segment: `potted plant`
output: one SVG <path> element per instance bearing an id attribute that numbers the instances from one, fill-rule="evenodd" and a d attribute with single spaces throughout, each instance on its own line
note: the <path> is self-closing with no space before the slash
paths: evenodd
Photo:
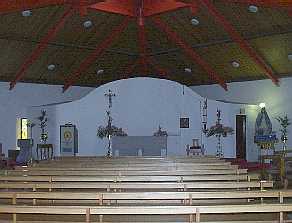
<path id="1" fill-rule="evenodd" d="M 47 118 L 46 111 L 44 110 L 41 111 L 41 117 L 40 115 L 37 119 L 40 121 L 39 126 L 41 129 L 41 142 L 45 144 L 47 140 L 48 136 L 48 135 L 45 131 L 45 127 L 46 129 L 48 119 Z"/>
<path id="2" fill-rule="evenodd" d="M 286 115 L 282 117 L 280 116 L 276 117 L 276 119 L 279 123 L 281 127 L 280 129 L 281 135 L 281 140 L 283 144 L 283 150 L 286 150 L 286 146 L 288 138 L 287 139 L 288 131 L 288 126 L 291 124 L 289 119 L 287 115 Z"/>

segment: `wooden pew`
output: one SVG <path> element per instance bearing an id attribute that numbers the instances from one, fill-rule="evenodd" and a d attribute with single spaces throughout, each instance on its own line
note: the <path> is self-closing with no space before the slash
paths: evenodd
<path id="1" fill-rule="evenodd" d="M 29 182 L 25 183 L 21 182 L 0 183 L 0 189 L 30 189 L 35 191 L 41 189 L 51 190 L 56 189 L 87 189 L 104 190 L 108 191 L 112 190 L 133 190 L 131 191 L 140 190 L 164 190 L 164 191 L 177 189 L 186 191 L 187 190 L 205 190 L 214 189 L 218 190 L 235 189 L 256 189 L 273 188 L 273 182 L 269 181 L 262 181 L 258 182 L 254 181 L 249 182 L 217 181 L 211 181 L 209 182 L 170 182 L 149 182 L 151 183 L 133 182 L 129 183 L 125 182 L 107 183 L 109 182 L 52 182 L 48 183 L 46 182 Z"/>
<path id="2" fill-rule="evenodd" d="M 251 199 L 268 198 L 272 198 L 276 201 L 284 203 L 284 200 L 292 197 L 292 190 L 270 190 L 268 191 L 223 191 L 209 192 L 129 192 L 118 193 L 116 192 L 106 192 L 102 193 L 84 192 L 83 193 L 77 192 L 10 192 L 0 192 L 0 199 L 11 199 L 12 204 L 17 204 L 19 199 L 26 199 L 33 200 L 31 199 L 46 200 L 90 200 L 95 201 L 95 204 L 103 205 L 104 201 L 131 200 L 138 200 L 144 202 L 150 200 L 187 200 L 186 204 L 192 205 L 195 200 L 218 199 L 223 199 L 221 200 L 230 199 L 236 200 L 239 199 Z"/>
<path id="3" fill-rule="evenodd" d="M 210 175 L 188 176 L 170 176 L 172 175 L 164 176 L 106 176 L 4 176 L 0 177 L 0 182 L 59 182 L 185 182 L 208 181 L 248 181 L 247 174 L 241 175 Z"/>
<path id="4" fill-rule="evenodd" d="M 72 161 L 74 162 L 63 163 L 65 162 L 60 162 L 42 163 L 36 164 L 35 167 L 40 167 L 55 166 L 60 167 L 64 166 L 64 167 L 77 165 L 78 166 L 98 166 L 105 167 L 105 168 L 110 166 L 119 167 L 129 167 L 133 166 L 138 167 L 162 167 L 160 166 L 169 167 L 177 167 L 192 166 L 196 167 L 197 166 L 231 166 L 231 162 L 207 162 L 201 161 L 190 163 L 170 163 L 166 162 L 154 163 L 128 163 L 124 162 L 114 163 L 116 162 L 108 163 L 102 163 L 97 161 L 77 162 L 76 162 Z"/>
<path id="5" fill-rule="evenodd" d="M 217 170 L 222 169 L 220 170 L 233 169 L 238 169 L 238 165 L 227 165 L 223 164 L 225 165 L 207 165 L 185 166 L 135 166 L 135 165 L 127 167 L 128 166 L 110 166 L 112 165 L 106 166 L 83 166 L 73 165 L 60 167 L 56 166 L 46 167 L 17 167 L 16 170 L 47 170 L 49 169 L 53 171 L 62 170 L 80 170 L 84 171 L 89 170 L 110 171 L 110 170 L 123 171 L 144 171 L 142 170 L 155 171 L 159 170 L 162 171 L 191 171 L 197 169 L 213 170 Z"/>
<path id="6" fill-rule="evenodd" d="M 196 222 L 201 222 L 201 214 L 224 214 L 247 213 L 279 213 L 278 221 L 284 223 L 284 217 L 283 213 L 292 211 L 292 204 L 247 204 L 245 205 L 227 205 L 213 206 L 215 205 L 207 206 L 121 206 L 117 207 L 111 206 L 44 206 L 30 206 L 8 205 L 0 205 L 0 213 L 14 214 L 13 217 L 13 222 L 16 223 L 17 219 L 16 214 L 42 214 L 53 215 L 51 214 L 60 215 L 84 215 L 85 222 L 91 222 L 91 215 L 97 215 L 101 216 L 106 215 L 189 215 L 189 223 Z M 103 222 L 102 217 L 101 217 L 99 222 Z"/>
<path id="7" fill-rule="evenodd" d="M 119 161 L 135 163 L 138 162 L 196 162 L 204 160 L 208 161 L 225 162 L 225 160 L 214 156 L 191 157 L 182 156 L 169 157 L 143 157 L 125 156 L 108 158 L 103 156 L 96 156 L 98 157 L 90 156 L 82 156 L 72 157 L 66 156 L 68 157 L 55 157 L 53 161 L 53 162 L 58 161 L 62 162 L 81 161 L 86 161 L 91 160 L 89 161 L 95 160 L 103 162 L 117 162 Z M 45 159 L 44 161 L 40 161 L 42 162 L 46 162 Z"/>
<path id="8" fill-rule="evenodd" d="M 35 176 L 33 175 L 41 176 L 189 176 L 212 175 L 232 175 L 237 174 L 235 175 L 247 174 L 247 169 L 227 169 L 223 170 L 219 169 L 212 170 L 206 169 L 195 169 L 187 171 L 178 170 L 174 171 L 150 170 L 141 170 L 137 171 L 131 170 L 132 171 L 120 170 L 112 170 L 102 171 L 94 169 L 95 170 L 89 170 L 75 169 L 71 170 L 61 169 L 63 170 L 58 169 L 53 170 L 50 168 L 40 170 L 32 168 L 28 169 L 8 170 L 2 171 L 1 175 L 11 176 L 18 175 L 16 176 L 23 175 Z"/>

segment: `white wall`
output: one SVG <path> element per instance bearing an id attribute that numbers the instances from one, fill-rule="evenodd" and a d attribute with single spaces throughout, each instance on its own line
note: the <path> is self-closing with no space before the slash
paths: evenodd
<path id="1" fill-rule="evenodd" d="M 52 86 L 48 85 L 34 84 L 18 83 L 15 88 L 11 91 L 9 91 L 9 83 L 5 82 L 0 82 L 0 100 L 1 104 L 0 109 L 0 141 L 3 146 L 3 150 L 7 156 L 8 149 L 16 149 L 16 118 L 27 117 L 27 107 L 31 106 L 35 106 L 44 104 L 57 103 L 67 101 L 71 101 L 82 97 L 90 92 L 93 88 L 87 88 L 73 87 L 63 94 L 61 86 Z M 36 126 L 34 130 L 35 132 L 37 127 Z"/>
<path id="2" fill-rule="evenodd" d="M 79 155 L 106 155 L 106 140 L 101 140 L 97 138 L 96 133 L 99 125 L 106 125 L 107 122 L 105 112 L 108 105 L 108 99 L 103 95 L 110 89 L 117 95 L 113 100 L 113 124 L 124 129 L 130 136 L 151 136 L 157 129 L 160 124 L 170 135 L 168 141 L 168 154 L 171 155 L 185 154 L 186 144 L 192 144 L 192 138 L 200 138 L 201 134 L 201 126 L 200 103 L 203 98 L 190 89 L 175 82 L 149 78 L 136 78 L 134 79 L 122 80 L 110 83 L 102 86 L 93 91 L 82 99 L 69 103 L 47 107 L 49 115 L 49 138 L 56 148 L 56 154 L 59 154 L 59 125 L 71 122 L 77 126 L 79 134 Z M 222 109 L 223 121 L 224 124 L 234 127 L 235 119 L 235 115 L 239 110 L 239 106 L 210 100 L 209 103 L 209 119 L 210 123 L 214 124 L 216 120 L 216 108 Z M 226 156 L 233 157 L 235 153 L 235 136 L 223 139 Z M 210 138 L 206 142 L 208 154 L 215 154 L 217 142 L 215 138 Z M 179 129 L 179 117 L 190 117 L 190 129 Z M 34 116 L 40 113 L 41 108 L 30 108 L 30 113 Z"/>
<path id="3" fill-rule="evenodd" d="M 257 105 L 262 102 L 266 102 L 266 109 L 272 122 L 274 131 L 278 131 L 280 126 L 274 118 L 280 115 L 282 116 L 287 114 L 290 119 L 292 118 L 292 105 L 291 101 L 292 89 L 292 78 L 282 78 L 279 87 L 275 86 L 270 80 L 265 80 L 242 82 L 236 82 L 228 84 L 228 91 L 226 92 L 221 88 L 217 85 L 199 86 L 191 87 L 193 90 L 204 97 L 217 100 L 223 100 L 242 103 L 252 104 Z M 259 110 L 258 106 L 247 106 L 243 105 L 240 107 L 245 107 L 247 116 L 247 145 L 248 155 L 250 160 L 256 160 L 258 152 L 256 146 L 253 142 L 255 120 Z M 288 136 L 288 145 L 291 149 L 292 143 L 292 130 L 290 125 L 290 132 Z M 276 146 L 280 149 L 281 145 L 280 143 Z"/>

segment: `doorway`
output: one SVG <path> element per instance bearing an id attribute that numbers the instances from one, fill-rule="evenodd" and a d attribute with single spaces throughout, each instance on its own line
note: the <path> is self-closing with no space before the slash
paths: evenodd
<path id="1" fill-rule="evenodd" d="M 246 160 L 246 115 L 245 115 L 239 114 L 241 115 L 236 115 L 236 158 L 238 159 L 242 159 Z"/>

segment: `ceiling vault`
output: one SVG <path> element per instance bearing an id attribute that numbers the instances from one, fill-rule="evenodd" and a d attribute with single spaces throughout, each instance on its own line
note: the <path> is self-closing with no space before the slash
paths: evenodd
<path id="1" fill-rule="evenodd" d="M 67 80 L 64 86 L 63 87 L 63 92 L 65 92 L 69 87 L 73 85 L 77 78 L 81 78 L 80 77 L 84 71 L 85 70 L 93 63 L 94 63 L 97 57 L 103 54 L 108 47 L 112 44 L 114 40 L 118 38 L 120 34 L 124 31 L 128 24 L 130 19 L 130 17 L 125 17 L 121 24 L 113 29 L 113 31 L 107 36 L 104 39 L 96 48 L 96 50 L 91 53 L 88 57 L 84 59 L 80 65 L 80 67 L 74 72 L 72 74 Z"/>
<path id="2" fill-rule="evenodd" d="M 220 86 L 227 90 L 227 85 L 224 79 L 220 77 L 220 76 L 205 60 L 186 43 L 184 42 L 182 38 L 168 27 L 167 24 L 157 17 L 153 19 L 153 21 L 157 28 L 161 30 L 164 33 L 184 51 L 188 56 L 194 60 L 194 62 L 198 64 L 205 70 L 212 80 L 214 80 L 220 84 Z"/>
<path id="3" fill-rule="evenodd" d="M 215 20 L 219 23 L 235 42 L 239 45 L 242 50 L 246 52 L 255 63 L 264 70 L 267 77 L 269 77 L 276 85 L 280 84 L 278 79 L 274 74 L 274 72 L 271 67 L 267 65 L 267 64 L 264 60 L 252 47 L 235 29 L 232 25 L 216 8 L 210 0 L 198 0 L 199 3 L 207 8 L 209 13 L 213 16 Z"/>
<path id="4" fill-rule="evenodd" d="M 70 76 L 66 76 L 63 91 L 64 92 L 78 81 L 82 77 L 86 75 L 86 72 L 95 61 L 106 53 L 111 53 L 126 57 L 131 57 L 131 62 L 126 66 L 125 77 L 133 73 L 135 68 L 139 67 L 141 74 L 146 75 L 150 73 L 151 66 L 161 77 L 168 76 L 171 71 L 167 68 L 162 67 L 161 63 L 154 61 L 154 57 L 179 51 L 183 52 L 188 58 L 202 69 L 209 77 L 209 81 L 214 81 L 227 91 L 227 76 L 224 70 L 218 71 L 215 66 L 204 59 L 202 53 L 198 49 L 223 44 L 236 43 L 247 58 L 275 84 L 279 84 L 279 72 L 267 62 L 263 54 L 251 45 L 250 40 L 255 40 L 261 38 L 292 33 L 292 30 L 289 28 L 278 31 L 268 31 L 261 33 L 242 35 L 236 28 L 227 16 L 217 8 L 217 5 L 210 0 L 159 0 L 106 0 L 102 1 L 98 0 L 11 0 L 0 2 L 0 14 L 6 14 L 31 9 L 45 8 L 51 6 L 65 6 L 65 10 L 59 20 L 49 28 L 46 34 L 38 41 L 27 38 L 22 38 L 15 36 L 12 37 L 0 35 L 0 40 L 27 42 L 36 44 L 35 48 L 27 58 L 23 62 L 10 83 L 10 91 L 16 86 L 17 82 L 22 81 L 30 68 L 41 56 L 49 46 L 56 46 L 74 49 L 88 50 L 89 55 L 80 63 L 78 68 L 71 72 Z M 89 11 L 93 12 L 100 11 L 125 17 L 121 23 L 102 36 L 102 40 L 94 45 L 86 46 L 79 44 L 69 44 L 65 42 L 54 40 L 58 32 L 62 29 L 69 19 L 72 23 L 74 12 L 79 13 L 81 17 L 88 15 Z M 192 16 L 197 16 L 201 10 L 205 9 L 207 13 L 223 31 L 229 35 L 230 39 L 223 35 L 216 40 L 206 41 L 202 43 L 189 43 L 181 33 L 177 33 L 175 28 L 165 21 L 163 14 L 179 10 L 189 9 Z M 137 52 L 134 50 L 111 48 L 113 44 L 128 27 L 133 19 L 137 28 Z M 157 30 L 164 34 L 174 45 L 166 50 L 161 50 L 163 47 L 150 51 L 149 42 L 154 40 L 152 36 L 147 38 L 145 20 L 150 20 Z M 258 6 L 287 9 L 288 12 L 292 13 L 292 0 L 222 0 L 222 3 L 231 3 L 243 5 L 248 5 L 253 4 Z M 186 31 L 189 35 L 192 30 L 186 28 Z"/>
<path id="5" fill-rule="evenodd" d="M 53 39 L 57 33 L 64 25 L 67 19 L 71 16 L 72 16 L 74 10 L 70 7 L 64 13 L 60 20 L 55 25 L 55 26 L 50 29 L 49 30 L 46 36 L 42 38 L 40 42 L 27 59 L 21 66 L 15 77 L 13 81 L 10 82 L 10 90 L 12 90 L 15 86 L 18 81 L 25 75 L 25 73 L 29 67 L 30 66 L 37 60 L 48 45 L 49 41 Z"/>

